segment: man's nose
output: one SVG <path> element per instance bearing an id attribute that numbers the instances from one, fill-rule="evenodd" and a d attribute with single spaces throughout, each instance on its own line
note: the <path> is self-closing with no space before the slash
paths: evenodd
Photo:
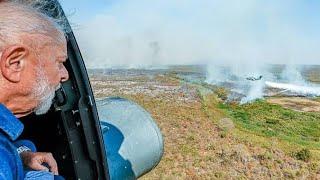
<path id="1" fill-rule="evenodd" d="M 61 82 L 64 82 L 68 80 L 69 79 L 69 75 L 67 70 L 64 65 L 63 66 L 60 72 Z"/>

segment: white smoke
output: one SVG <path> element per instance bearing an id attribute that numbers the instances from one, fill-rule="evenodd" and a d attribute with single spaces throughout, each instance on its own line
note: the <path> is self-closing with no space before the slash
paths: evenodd
<path id="1" fill-rule="evenodd" d="M 207 66 L 207 78 L 206 82 L 211 84 L 222 85 L 225 83 L 229 83 L 231 91 L 244 95 L 244 97 L 240 99 L 240 104 L 251 102 L 255 100 L 264 98 L 266 88 L 272 88 L 279 89 L 281 93 L 298 95 L 305 96 L 320 96 L 320 86 L 307 81 L 302 74 L 303 70 L 303 66 L 294 64 L 289 64 L 285 66 L 275 65 L 259 65 L 261 66 L 245 64 L 240 65 L 231 65 L 225 66 L 218 65 L 214 66 L 214 65 Z M 231 92 L 229 100 L 234 100 L 238 97 L 232 97 L 235 95 Z M 273 71 L 278 68 L 278 72 Z M 283 69 L 280 72 L 279 69 Z"/>
<path id="2" fill-rule="evenodd" d="M 148 67 L 156 65 L 215 64 L 222 61 L 231 64 L 244 64 L 248 65 L 255 64 L 277 63 L 284 64 L 288 63 L 289 58 L 295 63 L 302 64 L 319 64 L 320 54 L 318 50 L 319 34 L 318 18 L 319 12 L 314 9 L 309 9 L 308 3 L 296 0 L 288 0 L 280 1 L 276 0 L 264 1 L 246 0 L 242 1 L 234 0 L 219 1 L 215 0 L 204 0 L 200 2 L 195 0 L 164 0 L 110 1 L 111 6 L 106 1 L 97 0 L 86 3 L 81 1 L 77 4 L 65 2 L 66 5 L 70 4 L 71 8 L 65 7 L 66 12 L 70 11 L 75 13 L 68 19 L 77 25 L 74 31 L 88 68 L 106 68 L 123 66 L 128 67 Z M 85 7 L 91 6 L 95 3 L 100 3 L 99 11 L 89 11 L 85 8 L 77 9 L 77 5 Z M 308 6 L 304 9 L 296 10 L 304 6 Z"/>
<path id="3" fill-rule="evenodd" d="M 75 13 L 68 19 L 78 24 L 74 31 L 88 68 L 110 68 L 114 67 L 141 68 L 165 65 L 208 64 L 207 83 L 219 84 L 237 80 L 240 91 L 247 96 L 241 102 L 247 102 L 263 96 L 264 83 L 246 81 L 247 77 L 263 76 L 262 82 L 276 80 L 268 69 L 266 64 L 290 64 L 282 73 L 281 81 L 289 83 L 298 83 L 305 86 L 304 81 L 296 64 L 319 64 L 320 55 L 319 46 L 320 38 L 319 34 L 320 26 L 317 26 L 320 13 L 315 7 L 319 7 L 320 4 L 296 0 L 285 0 L 281 1 L 275 0 L 266 1 L 246 0 L 242 1 L 234 0 L 205 0 L 201 1 L 191 0 L 140 0 L 132 1 L 128 0 L 114 1 L 109 5 L 104 1 L 94 0 L 102 4 L 98 11 L 88 11 L 84 8 L 80 10 L 71 3 L 69 9 L 73 9 Z M 93 2 L 89 1 L 85 6 L 81 0 L 83 7 L 91 6 Z"/>
<path id="4" fill-rule="evenodd" d="M 320 87 L 318 86 L 308 86 L 298 85 L 286 83 L 282 83 L 272 82 L 266 81 L 265 84 L 270 87 L 274 88 L 283 89 L 284 91 L 288 91 L 299 94 L 299 95 L 312 96 L 320 96 Z"/>
<path id="5" fill-rule="evenodd" d="M 206 82 L 212 84 L 218 84 L 222 83 L 231 79 L 231 75 L 228 71 L 225 66 L 220 65 L 216 65 L 211 64 L 207 65 L 207 71 L 206 78 Z"/>
<path id="6" fill-rule="evenodd" d="M 305 85 L 306 83 L 306 82 L 301 73 L 301 66 L 299 67 L 298 65 L 290 64 L 288 66 L 287 64 L 285 68 L 282 72 L 281 77 L 284 82 L 292 83 L 296 84 Z"/>
<path id="7" fill-rule="evenodd" d="M 240 104 L 242 104 L 254 101 L 254 100 L 263 98 L 263 92 L 265 85 L 264 81 L 258 81 L 256 82 L 251 82 L 251 86 L 245 97 L 241 99 Z"/>

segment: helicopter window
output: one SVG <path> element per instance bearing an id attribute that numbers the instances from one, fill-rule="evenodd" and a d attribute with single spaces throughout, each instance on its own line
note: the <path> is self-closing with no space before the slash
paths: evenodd
<path id="1" fill-rule="evenodd" d="M 84 59 L 96 100 L 111 96 L 120 96 L 134 100 L 147 109 L 159 124 L 166 138 L 165 148 L 167 152 L 164 156 L 159 168 L 149 175 L 151 179 L 163 178 L 168 179 L 230 179 L 238 177 L 265 179 L 269 176 L 299 178 L 306 177 L 315 179 L 319 176 L 320 148 L 320 53 L 319 49 L 320 35 L 319 11 L 320 3 L 315 1 L 243 1 L 229 0 L 225 1 L 211 0 L 198 1 L 194 0 L 157 0 L 153 1 L 143 0 L 132 1 L 128 0 L 110 0 L 78 1 L 60 0 L 72 26 Z"/>

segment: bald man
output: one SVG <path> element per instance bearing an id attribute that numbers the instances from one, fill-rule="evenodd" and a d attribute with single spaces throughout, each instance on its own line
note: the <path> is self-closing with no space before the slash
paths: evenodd
<path id="1" fill-rule="evenodd" d="M 43 114 L 48 111 L 52 103 L 56 90 L 60 87 L 60 83 L 68 79 L 68 73 L 63 64 L 67 58 L 66 40 L 62 28 L 55 21 L 31 6 L 20 3 L 5 1 L 0 1 L 0 179 L 22 179 L 26 178 L 25 169 L 40 171 L 49 171 L 53 174 L 58 174 L 58 170 L 56 162 L 50 153 L 35 152 L 35 148 L 32 142 L 24 140 L 16 141 L 23 130 L 23 125 L 17 118 L 23 117 L 32 113 Z M 41 0 L 36 1 L 41 3 Z"/>

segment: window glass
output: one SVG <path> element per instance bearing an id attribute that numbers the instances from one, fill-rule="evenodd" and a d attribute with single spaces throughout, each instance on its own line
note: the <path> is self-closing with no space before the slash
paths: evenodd
<path id="1" fill-rule="evenodd" d="M 300 178 L 304 177 L 315 178 L 319 172 L 320 150 L 320 55 L 319 47 L 320 37 L 320 1 L 276 0 L 263 1 L 211 0 L 198 1 L 194 0 L 96 0 L 90 1 L 60 0 L 74 31 L 88 70 L 95 97 L 99 99 L 111 96 L 121 96 L 136 101 L 150 112 L 160 126 L 166 138 L 165 145 L 166 152 L 161 164 L 149 175 L 150 179 L 158 178 L 171 179 L 192 177 L 204 179 L 219 178 L 227 179 L 241 176 L 250 178 L 287 177 Z"/>

